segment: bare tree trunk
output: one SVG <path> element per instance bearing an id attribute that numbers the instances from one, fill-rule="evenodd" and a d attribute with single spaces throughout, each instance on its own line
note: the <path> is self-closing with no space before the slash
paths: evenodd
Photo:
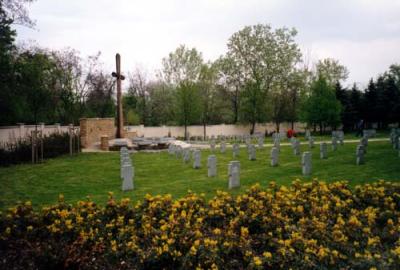
<path id="1" fill-rule="evenodd" d="M 294 130 L 294 121 L 291 121 L 291 129 Z"/>
<path id="2" fill-rule="evenodd" d="M 276 132 L 279 133 L 280 129 L 280 123 L 278 122 L 276 122 Z"/>
<path id="3" fill-rule="evenodd" d="M 204 142 L 206 139 L 206 124 L 207 123 L 203 122 L 203 132 Z"/>
<path id="4" fill-rule="evenodd" d="M 323 127 L 322 123 L 319 123 L 320 135 L 324 134 L 323 133 Z"/>
<path id="5" fill-rule="evenodd" d="M 185 142 L 187 139 L 187 123 L 185 123 L 184 128 L 184 134 L 185 132 L 184 137 Z"/>
<path id="6" fill-rule="evenodd" d="M 253 135 L 255 130 L 255 122 L 253 122 L 252 121 L 251 126 L 250 134 Z"/>

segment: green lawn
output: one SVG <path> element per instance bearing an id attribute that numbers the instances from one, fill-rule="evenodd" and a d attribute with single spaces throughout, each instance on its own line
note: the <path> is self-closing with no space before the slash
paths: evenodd
<path id="1" fill-rule="evenodd" d="M 166 152 L 158 153 L 136 153 L 132 155 L 135 168 L 135 190 L 124 193 L 120 191 L 121 185 L 119 163 L 119 153 L 95 153 L 81 154 L 75 157 L 64 157 L 48 160 L 43 164 L 35 165 L 21 165 L 5 168 L 0 168 L 0 210 L 9 207 L 19 200 L 31 200 L 34 206 L 51 204 L 57 201 L 58 194 L 62 193 L 67 201 L 72 203 L 78 200 L 84 200 L 88 194 L 95 202 L 102 203 L 106 201 L 108 192 L 112 190 L 117 198 L 124 197 L 130 197 L 134 200 L 140 200 L 147 192 L 154 195 L 170 193 L 176 198 L 182 196 L 189 190 L 200 193 L 204 193 L 208 199 L 215 194 L 215 190 L 227 190 L 227 163 L 232 160 L 232 149 L 228 148 L 225 154 L 217 153 L 218 167 L 218 176 L 214 178 L 207 178 L 206 158 L 211 153 L 207 150 L 202 150 L 202 168 L 198 170 L 192 169 L 191 164 L 184 164 L 181 159 L 170 156 Z M 313 173 L 311 177 L 305 177 L 301 176 L 300 156 L 294 156 L 290 146 L 282 146 L 280 157 L 280 167 L 269 167 L 270 146 L 257 151 L 257 161 L 248 161 L 246 149 L 241 148 L 239 159 L 241 163 L 241 188 L 231 191 L 235 194 L 241 192 L 257 182 L 264 186 L 271 181 L 275 181 L 280 184 L 290 184 L 293 180 L 298 178 L 308 181 L 314 178 L 327 181 L 347 180 L 353 185 L 373 181 L 379 179 L 394 181 L 400 180 L 400 158 L 389 142 L 370 142 L 365 165 L 355 166 L 355 155 L 356 143 L 349 143 L 339 147 L 335 153 L 329 148 L 328 160 L 320 160 L 318 142 L 312 151 L 313 157 Z M 308 150 L 308 146 L 302 145 L 302 151 Z"/>

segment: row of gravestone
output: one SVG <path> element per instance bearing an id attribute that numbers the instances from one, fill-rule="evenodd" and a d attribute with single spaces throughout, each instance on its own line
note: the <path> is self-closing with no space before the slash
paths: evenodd
<path id="1" fill-rule="evenodd" d="M 120 150 L 120 176 L 122 180 L 122 191 L 126 191 L 131 190 L 134 188 L 134 167 L 128 149 L 125 147 L 121 147 Z"/>

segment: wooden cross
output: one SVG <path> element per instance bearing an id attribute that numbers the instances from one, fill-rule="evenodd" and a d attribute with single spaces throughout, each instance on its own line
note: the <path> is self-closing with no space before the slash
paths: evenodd
<path id="1" fill-rule="evenodd" d="M 122 102 L 121 81 L 125 79 L 125 78 L 121 73 L 121 59 L 120 54 L 116 53 L 116 72 L 112 72 L 112 76 L 116 78 L 117 80 L 117 129 L 116 138 L 122 138 L 124 137 L 123 132 L 123 113 Z"/>

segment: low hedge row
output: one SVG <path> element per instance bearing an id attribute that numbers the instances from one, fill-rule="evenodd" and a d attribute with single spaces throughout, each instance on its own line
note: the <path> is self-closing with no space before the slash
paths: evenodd
<path id="1" fill-rule="evenodd" d="M 31 162 L 32 156 L 32 147 L 31 143 L 30 138 L 23 140 L 18 140 L 14 143 L 8 143 L 0 145 L 0 166 L 6 166 L 23 163 Z M 54 133 L 49 135 L 44 136 L 43 141 L 43 157 L 44 159 L 56 157 L 62 155 L 69 153 L 69 133 Z M 79 141 L 75 140 L 75 149 L 77 149 Z M 39 153 L 39 157 L 42 155 Z M 41 151 L 39 148 L 39 152 Z"/>
<path id="2" fill-rule="evenodd" d="M 117 202 L 111 193 L 105 206 L 96 205 L 92 200 L 81 201 L 72 206 L 65 203 L 62 195 L 58 204 L 34 211 L 30 202 L 22 203 L 2 213 L 0 220 L 0 269 L 200 269 L 400 269 L 400 184 L 381 181 L 352 188 L 345 182 L 326 183 L 315 181 L 307 184 L 296 181 L 290 187 L 278 186 L 272 182 L 266 189 L 257 185 L 235 198 L 225 192 L 218 192 L 213 199 L 206 201 L 203 196 L 190 193 L 178 200 L 172 200 L 171 196 L 146 196 L 144 200 L 133 204 L 128 198 Z"/>

